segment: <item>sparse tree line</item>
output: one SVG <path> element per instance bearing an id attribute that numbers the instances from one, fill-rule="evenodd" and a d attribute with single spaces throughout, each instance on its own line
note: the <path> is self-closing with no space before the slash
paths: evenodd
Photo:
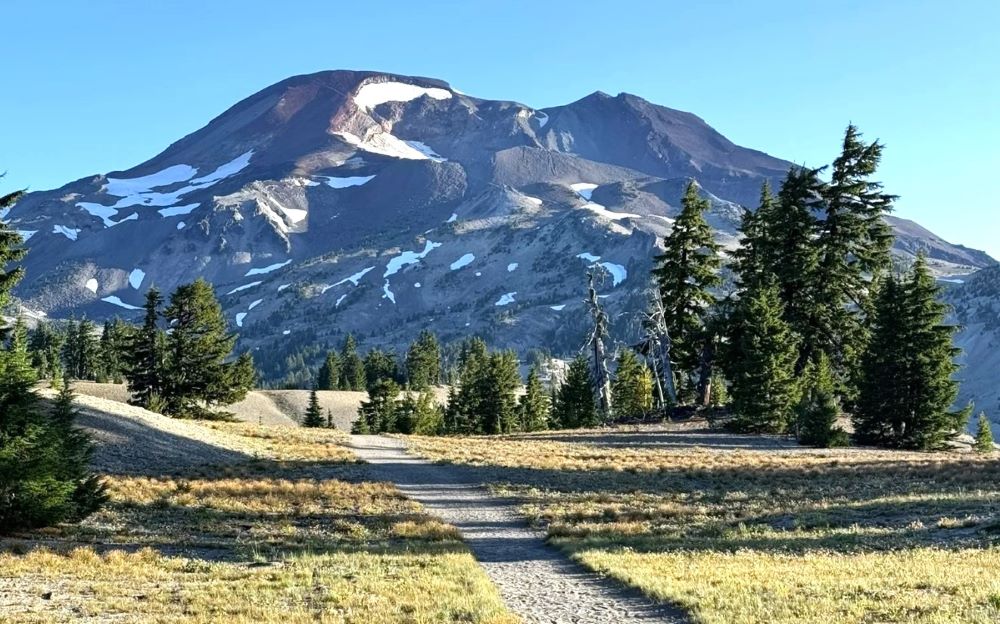
<path id="1" fill-rule="evenodd" d="M 356 431 L 487 434 L 592 426 L 603 422 L 711 408 L 728 418 L 727 426 L 739 432 L 795 435 L 804 445 L 843 446 L 852 439 L 838 423 L 852 421 L 855 442 L 897 448 L 933 449 L 964 428 L 972 408 L 951 409 L 958 392 L 953 335 L 957 328 L 946 324 L 947 307 L 939 301 L 937 284 L 922 254 L 909 268 L 895 265 L 890 252 L 894 236 L 885 220 L 894 200 L 874 178 L 884 147 L 876 141 L 867 144 L 854 126 L 848 126 L 840 154 L 829 168 L 792 168 L 776 195 L 765 183 L 757 210 L 744 210 L 740 246 L 724 254 L 704 216 L 711 206 L 693 181 L 686 189 L 680 210 L 652 272 L 655 289 L 639 343 L 618 348 L 615 357 L 607 352 L 607 318 L 591 283 L 588 299 L 594 328 L 586 347 L 570 364 L 562 381 L 543 386 L 537 367 L 532 369 L 522 390 L 517 359 L 512 352 L 491 352 L 479 338 L 463 342 L 456 370 L 449 373 L 450 389 L 446 406 L 438 407 L 421 392 L 434 383 L 421 375 L 401 374 L 394 362 L 378 367 L 363 363 L 368 400 L 362 408 Z M 343 373 L 354 344 L 345 344 L 343 352 L 329 356 L 320 375 L 320 387 L 361 389 Z M 980 418 L 979 447 L 985 450 L 989 424 Z M 409 383 L 419 400 L 400 396 L 400 384 Z M 425 369 L 441 374 L 440 363 L 429 357 Z M 411 369 L 412 346 L 404 370 Z"/>

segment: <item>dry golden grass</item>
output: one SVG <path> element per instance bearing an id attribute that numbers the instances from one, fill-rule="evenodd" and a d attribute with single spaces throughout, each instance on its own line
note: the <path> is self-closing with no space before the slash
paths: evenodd
<path id="1" fill-rule="evenodd" d="M 546 527 L 553 541 L 591 568 L 621 579 L 657 598 L 683 605 L 701 622 L 726 624 L 915 622 L 932 624 L 1000 621 L 1000 547 L 1000 461 L 953 454 L 929 454 L 851 449 L 823 451 L 802 449 L 736 450 L 707 446 L 663 449 L 605 446 L 600 439 L 580 438 L 592 443 L 550 441 L 543 436 L 514 436 L 503 438 L 411 438 L 411 443 L 423 454 L 436 460 L 481 466 L 484 479 L 500 494 L 523 498 L 523 511 L 533 522 Z"/>
<path id="2" fill-rule="evenodd" d="M 516 622 L 453 528 L 425 515 L 419 505 L 401 496 L 390 484 L 365 481 L 365 472 L 336 432 L 281 428 L 260 428 L 242 423 L 212 423 L 206 426 L 239 438 L 244 446 L 258 449 L 260 458 L 238 465 L 159 476 L 108 476 L 111 504 L 79 525 L 65 525 L 0 542 L 0 622 L 172 622 L 295 623 L 466 622 L 509 624 Z"/>

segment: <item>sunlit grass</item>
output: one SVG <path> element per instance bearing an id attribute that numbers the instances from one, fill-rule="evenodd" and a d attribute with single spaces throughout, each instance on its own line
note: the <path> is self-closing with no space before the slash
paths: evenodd
<path id="1" fill-rule="evenodd" d="M 454 529 L 429 516 L 389 484 L 370 482 L 337 432 L 264 428 L 236 423 L 210 423 L 212 427 L 260 450 L 259 458 L 235 466 L 205 468 L 178 475 L 108 477 L 110 505 L 79 525 L 66 525 L 0 541 L 0 622 L 193 622 L 272 623 L 325 622 L 376 624 L 382 622 L 460 622 L 508 624 L 516 623 Z"/>
<path id="2" fill-rule="evenodd" d="M 892 622 L 953 623 L 1000 621 L 1000 547 L 1000 461 L 965 455 L 912 453 L 852 449 L 823 451 L 803 449 L 740 450 L 700 447 L 662 449 L 606 446 L 587 436 L 578 442 L 552 441 L 539 436 L 514 436 L 506 438 L 410 438 L 417 451 L 439 461 L 476 465 L 497 494 L 521 498 L 523 512 L 534 523 L 547 529 L 551 541 L 591 568 L 635 586 L 658 599 L 684 605 L 701 623 L 847 623 Z"/>

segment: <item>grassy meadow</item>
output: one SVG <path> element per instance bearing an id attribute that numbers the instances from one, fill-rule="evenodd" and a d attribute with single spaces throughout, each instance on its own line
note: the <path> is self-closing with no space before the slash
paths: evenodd
<path id="1" fill-rule="evenodd" d="M 418 452 L 437 461 L 480 466 L 484 479 L 496 493 L 521 499 L 526 517 L 549 532 L 550 540 L 591 569 L 613 576 L 653 597 L 685 607 L 697 621 L 708 624 L 793 623 L 995 623 L 1000 614 L 1000 460 L 967 455 L 915 453 L 855 449 L 829 450 L 773 447 L 755 451 L 753 439 L 713 434 L 589 434 L 409 439 Z"/>
<path id="2" fill-rule="evenodd" d="M 388 484 L 370 482 L 337 432 L 284 428 L 265 428 L 239 423 L 210 423 L 208 427 L 239 438 L 258 455 L 239 465 L 160 475 L 109 475 L 110 505 L 81 524 L 61 526 L 0 541 L 0 622 L 81 622 L 300 623 L 449 622 L 507 624 L 516 622 L 453 528 L 430 518 Z"/>

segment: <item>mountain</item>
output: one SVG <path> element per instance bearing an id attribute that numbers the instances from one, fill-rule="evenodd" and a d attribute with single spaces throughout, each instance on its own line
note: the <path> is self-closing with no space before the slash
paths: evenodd
<path id="1" fill-rule="evenodd" d="M 593 266 L 602 277 L 600 288 L 618 339 L 633 337 L 657 243 L 670 227 L 685 185 L 694 178 L 712 205 L 709 218 L 723 244 L 733 248 L 742 205 L 755 206 L 762 181 L 777 187 L 791 163 L 732 143 L 696 116 L 656 105 L 633 95 L 596 93 L 564 106 L 536 109 L 514 102 L 478 99 L 437 80 L 372 72 L 331 71 L 290 78 L 250 96 L 152 159 L 129 170 L 91 176 L 53 190 L 27 194 L 6 218 L 29 239 L 28 272 L 17 293 L 26 309 L 51 316 L 134 317 L 150 284 L 167 291 L 200 275 L 214 283 L 229 317 L 239 329 L 242 346 L 258 350 L 258 360 L 270 361 L 269 376 L 278 375 L 284 356 L 310 343 L 338 343 L 349 330 L 363 343 L 401 347 L 427 326 L 447 341 L 475 333 L 495 344 L 524 351 L 537 345 L 564 354 L 575 352 L 586 339 L 587 321 L 582 313 L 586 271 Z M 901 256 L 926 248 L 941 275 L 967 274 L 994 262 L 986 254 L 947 243 L 912 222 L 892 218 Z"/>
<path id="2" fill-rule="evenodd" d="M 956 345 L 963 350 L 958 362 L 963 365 L 958 375 L 962 383 L 958 402 L 963 405 L 970 401 L 975 402 L 976 412 L 985 411 L 995 423 L 1000 423 L 1000 266 L 992 266 L 976 273 L 966 280 L 956 279 L 946 289 L 945 298 L 952 305 L 956 319 L 962 329 L 956 340 Z M 975 426 L 975 417 L 970 424 Z"/>

